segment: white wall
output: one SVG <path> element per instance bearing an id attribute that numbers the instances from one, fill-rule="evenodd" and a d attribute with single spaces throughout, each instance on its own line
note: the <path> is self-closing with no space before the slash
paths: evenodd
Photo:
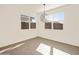
<path id="1" fill-rule="evenodd" d="M 27 10 L 24 8 L 22 7 L 24 6 L 19 5 L 21 6 L 13 5 L 0 5 L 0 47 L 11 44 L 17 42 L 22 41 L 27 39 L 32 38 L 37 36 L 37 31 L 36 33 L 37 29 L 35 30 L 32 29 L 28 30 L 21 30 L 21 23 L 20 16 L 21 14 L 25 14 L 29 16 L 35 16 L 33 15 L 37 16 L 32 12 L 29 12 L 29 10 Z"/>
<path id="2" fill-rule="evenodd" d="M 64 19 L 64 27 L 63 25 L 64 29 L 63 30 L 59 30 L 49 29 L 44 29 L 44 23 L 40 21 L 39 22 L 39 27 L 38 25 L 39 29 L 39 36 L 53 40 L 66 43 L 69 44 L 77 46 L 79 46 L 79 5 L 68 5 L 58 8 L 48 11 L 48 13 L 62 12 L 63 11 L 65 16 Z M 40 19 L 39 17 L 38 19 Z M 39 15 L 38 14 L 38 16 L 39 16 Z"/>

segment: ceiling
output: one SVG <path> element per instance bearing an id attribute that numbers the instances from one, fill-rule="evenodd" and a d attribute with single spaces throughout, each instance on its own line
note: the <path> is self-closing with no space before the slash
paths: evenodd
<path id="1" fill-rule="evenodd" d="M 43 4 L 27 4 L 27 5 L 24 5 L 26 7 L 26 9 L 28 9 L 29 11 L 32 11 L 32 12 L 41 12 L 44 11 L 44 7 Z M 64 6 L 65 4 L 47 4 L 47 5 L 45 5 L 45 10 L 50 10 L 50 9 L 53 9 L 58 7 Z M 23 5 L 22 5 L 23 6 Z"/>
<path id="2" fill-rule="evenodd" d="M 36 13 L 44 11 L 44 7 L 43 4 L 2 4 L 4 5 L 0 5 L 0 6 L 9 8 L 13 9 L 11 8 L 15 9 L 14 8 L 23 10 L 27 11 L 25 10 Z M 45 7 L 46 7 L 45 10 L 49 10 L 52 9 L 66 5 L 64 4 L 46 4 Z"/>

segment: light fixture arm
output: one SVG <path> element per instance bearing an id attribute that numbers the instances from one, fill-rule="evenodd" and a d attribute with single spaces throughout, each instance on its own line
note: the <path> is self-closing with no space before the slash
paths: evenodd
<path id="1" fill-rule="evenodd" d="M 44 6 L 44 20 L 45 18 L 45 4 L 43 4 Z"/>

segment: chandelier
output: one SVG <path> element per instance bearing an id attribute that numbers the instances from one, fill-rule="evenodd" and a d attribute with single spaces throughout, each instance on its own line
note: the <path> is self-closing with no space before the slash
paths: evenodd
<path id="1" fill-rule="evenodd" d="M 45 10 L 46 4 L 43 4 L 44 8 L 44 10 L 40 17 L 40 18 L 42 22 L 46 22 L 46 15 L 47 15 Z"/>

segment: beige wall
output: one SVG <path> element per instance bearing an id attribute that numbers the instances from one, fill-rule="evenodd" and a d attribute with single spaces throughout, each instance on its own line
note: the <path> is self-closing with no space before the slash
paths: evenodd
<path id="1" fill-rule="evenodd" d="M 79 23 L 79 5 L 69 5 L 59 8 L 48 11 L 48 13 L 52 13 L 59 12 L 63 11 L 65 15 L 64 24 L 64 29 L 62 30 L 52 30 L 54 29 L 49 30 L 45 30 L 44 27 L 44 23 L 40 21 L 40 17 L 38 16 L 41 14 L 37 14 L 37 16 L 35 13 L 31 12 L 24 7 L 22 6 L 17 7 L 16 5 L 0 5 L 0 47 L 3 46 L 11 44 L 16 42 L 25 40 L 31 38 L 38 36 L 44 37 L 49 39 L 57 41 L 62 42 L 73 45 L 78 46 L 79 46 L 79 35 L 78 37 L 79 33 L 79 25 L 78 27 Z M 35 30 L 31 29 L 33 30 L 29 29 L 31 30 L 21 30 L 21 27 L 20 14 L 25 14 L 30 16 L 34 15 L 33 16 L 35 15 L 37 18 L 37 29 Z"/>
<path id="2" fill-rule="evenodd" d="M 40 22 L 39 23 L 39 28 L 40 26 L 39 31 L 39 36 L 47 38 L 53 40 L 66 43 L 69 44 L 77 46 L 79 46 L 79 35 L 78 37 L 79 33 L 79 5 L 68 5 L 58 8 L 48 11 L 48 13 L 62 12 L 64 12 L 64 27 L 63 25 L 64 29 L 62 30 L 52 30 L 54 29 L 49 30 L 45 30 L 44 27 L 44 23 Z M 38 14 L 38 16 L 39 16 L 39 15 Z M 39 18 L 38 17 L 38 19 L 39 19 Z"/>
<path id="3" fill-rule="evenodd" d="M 37 16 L 32 12 L 29 12 L 29 10 L 24 10 L 26 9 L 22 7 L 24 6 L 10 5 L 0 5 L 0 47 L 3 46 L 11 44 L 16 42 L 25 40 L 31 38 L 36 37 L 37 36 L 36 32 L 37 34 L 36 30 L 38 29 L 34 30 L 33 29 L 31 30 L 32 29 L 28 30 L 21 30 L 21 23 L 20 16 L 21 14 L 25 14 L 29 16 L 35 16 L 33 15 Z"/>

